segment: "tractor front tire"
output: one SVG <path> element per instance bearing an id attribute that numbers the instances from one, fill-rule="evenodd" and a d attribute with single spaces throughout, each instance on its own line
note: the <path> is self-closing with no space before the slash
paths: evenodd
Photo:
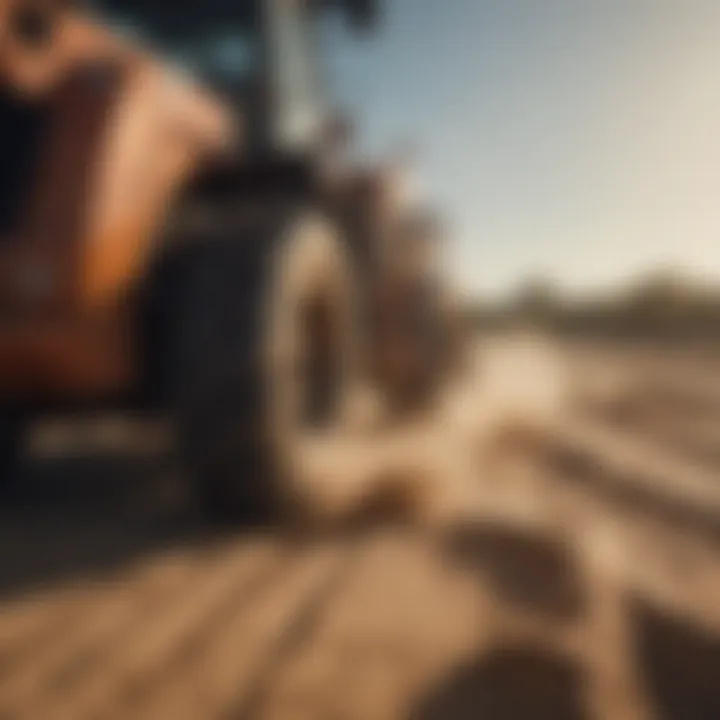
<path id="1" fill-rule="evenodd" d="M 265 519 L 292 506 L 293 494 L 292 476 L 305 440 L 313 433 L 335 431 L 343 421 L 357 376 L 358 341 L 353 273 L 346 249 L 331 223 L 319 217 L 302 215 L 266 224 L 259 229 L 242 231 L 238 236 L 209 241 L 195 257 L 185 290 L 177 347 L 174 398 L 177 435 L 188 470 L 202 502 L 213 514 L 248 521 Z"/>

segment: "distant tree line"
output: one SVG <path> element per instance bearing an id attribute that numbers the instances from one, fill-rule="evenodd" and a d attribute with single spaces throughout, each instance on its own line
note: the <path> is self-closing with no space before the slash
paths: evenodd
<path id="1" fill-rule="evenodd" d="M 658 339 L 694 339 L 720 342 L 720 286 L 709 287 L 668 272 L 655 272 L 645 276 L 621 292 L 589 300 L 567 299 L 559 293 L 553 283 L 543 278 L 532 278 L 525 282 L 511 299 L 500 303 L 479 302 L 470 308 L 470 322 L 479 329 L 503 328 L 510 325 L 528 325 L 563 334 L 582 336 L 598 336 Z"/>

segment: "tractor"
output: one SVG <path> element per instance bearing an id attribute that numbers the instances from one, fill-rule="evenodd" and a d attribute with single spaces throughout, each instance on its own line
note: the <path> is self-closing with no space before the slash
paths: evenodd
<path id="1" fill-rule="evenodd" d="M 286 506 L 296 454 L 309 437 L 332 437 L 354 422 L 362 397 L 377 397 L 389 417 L 398 417 L 430 403 L 454 367 L 452 313 L 434 252 L 443 232 L 433 211 L 402 201 L 403 169 L 362 166 L 349 160 L 352 124 L 325 99 L 318 24 L 324 12 L 341 13 L 360 34 L 380 26 L 379 7 L 370 0 L 210 0 L 194 3 L 171 0 L 0 0 L 0 482 L 5 492 L 15 487 L 28 424 L 45 413 L 132 409 L 169 419 L 178 452 L 204 506 L 233 516 L 271 513 Z"/>

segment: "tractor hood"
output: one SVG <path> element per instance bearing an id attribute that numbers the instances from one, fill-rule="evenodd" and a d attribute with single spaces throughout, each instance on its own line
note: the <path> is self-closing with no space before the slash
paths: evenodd
<path id="1" fill-rule="evenodd" d="M 46 0 L 0 0 L 0 188 L 0 315 L 12 308 L 53 310 L 113 300 L 131 274 L 140 271 L 148 246 L 169 204 L 196 170 L 219 156 L 237 152 L 239 142 L 237 113 L 208 91 L 184 77 L 143 48 L 121 38 L 83 14 Z"/>

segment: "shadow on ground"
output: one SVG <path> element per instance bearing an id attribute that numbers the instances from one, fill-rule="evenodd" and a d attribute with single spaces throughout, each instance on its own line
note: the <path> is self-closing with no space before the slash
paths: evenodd
<path id="1" fill-rule="evenodd" d="M 211 524 L 191 503 L 179 479 L 170 479 L 160 470 L 158 462 L 117 457 L 86 456 L 59 461 L 32 463 L 19 478 L 16 492 L 0 504 L 0 601 L 28 591 L 42 590 L 57 583 L 78 579 L 101 578 L 145 555 L 186 544 L 211 543 L 227 532 Z"/>
<path id="2" fill-rule="evenodd" d="M 497 523 L 471 523 L 454 529 L 449 535 L 446 546 L 452 559 L 476 571 L 489 581 L 503 599 L 520 607 L 556 619 L 573 619 L 581 614 L 585 606 L 583 586 L 573 558 L 567 548 L 561 543 L 527 532 L 503 526 Z"/>
<path id="3" fill-rule="evenodd" d="M 533 646 L 517 646 L 498 649 L 488 656 L 483 656 L 456 670 L 424 698 L 410 714 L 409 720 L 476 720 L 481 717 L 496 720 L 582 720 L 587 717 L 582 704 L 582 678 L 577 666 L 565 658 Z"/>
<path id="4" fill-rule="evenodd" d="M 636 657 L 646 687 L 660 720 L 708 720 L 720 718 L 720 689 L 717 684 L 720 673 L 720 637 L 687 622 L 661 612 L 640 601 L 636 601 L 631 611 Z"/>

